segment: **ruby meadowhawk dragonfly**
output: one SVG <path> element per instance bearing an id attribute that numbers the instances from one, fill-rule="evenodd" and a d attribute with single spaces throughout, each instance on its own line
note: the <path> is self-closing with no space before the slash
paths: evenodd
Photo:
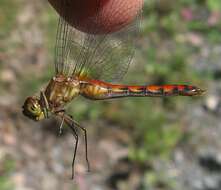
<path id="1" fill-rule="evenodd" d="M 70 128 L 76 140 L 72 165 L 72 179 L 74 176 L 74 166 L 78 143 L 78 136 L 76 127 L 80 129 L 84 132 L 86 159 L 89 171 L 89 164 L 87 150 L 87 134 L 86 129 L 76 122 L 73 117 L 66 113 L 65 106 L 79 95 L 91 100 L 106 100 L 115 98 L 132 97 L 154 97 L 177 96 L 199 96 L 205 91 L 193 85 L 144 85 L 140 86 L 136 85 L 123 85 L 110 82 L 121 80 L 125 74 L 134 55 L 135 48 L 135 40 L 139 30 L 140 14 L 139 12 L 136 19 L 131 23 L 120 30 L 113 33 L 109 33 L 101 35 L 90 34 L 79 31 L 67 23 L 64 15 L 59 18 L 57 32 L 55 48 L 55 59 L 54 63 L 55 71 L 55 75 L 49 82 L 45 89 L 41 91 L 39 97 L 35 96 L 29 97 L 25 100 L 23 107 L 23 114 L 33 120 L 37 121 L 54 116 L 61 118 L 61 129 L 65 122 Z M 65 10 L 65 4 L 61 6 Z M 95 16 L 90 19 L 96 19 L 96 14 Z"/>

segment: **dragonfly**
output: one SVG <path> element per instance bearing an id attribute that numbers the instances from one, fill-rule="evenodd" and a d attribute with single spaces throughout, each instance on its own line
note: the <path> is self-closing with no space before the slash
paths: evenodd
<path id="1" fill-rule="evenodd" d="M 79 96 L 92 100 L 107 100 L 115 98 L 132 97 L 155 97 L 178 96 L 199 96 L 205 91 L 193 85 L 125 85 L 117 83 L 126 73 L 134 55 L 135 51 L 135 43 L 137 34 L 139 34 L 139 27 L 141 19 L 141 13 L 137 13 L 137 16 L 134 21 L 118 31 L 112 33 L 100 34 L 91 34 L 82 32 L 71 26 L 66 20 L 64 15 L 60 16 L 58 23 L 55 47 L 55 58 L 54 62 L 55 74 L 51 79 L 44 90 L 40 91 L 40 95 L 27 97 L 23 106 L 23 114 L 34 121 L 38 121 L 49 118 L 53 116 L 59 117 L 61 120 L 60 130 L 64 123 L 71 129 L 72 133 L 76 140 L 72 164 L 72 180 L 74 177 L 74 166 L 78 143 L 78 136 L 77 129 L 81 129 L 84 134 L 86 159 L 88 171 L 90 170 L 88 157 L 87 134 L 86 128 L 80 125 L 71 115 L 66 112 L 66 105 Z M 61 7 L 64 9 L 68 6 L 64 3 Z M 96 19 L 96 16 L 87 19 Z"/>

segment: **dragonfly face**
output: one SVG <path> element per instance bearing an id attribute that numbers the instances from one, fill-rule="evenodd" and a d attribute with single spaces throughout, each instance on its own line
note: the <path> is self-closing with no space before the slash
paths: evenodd
<path id="1" fill-rule="evenodd" d="M 25 101 L 24 105 L 23 106 L 23 114 L 33 120 L 38 121 L 45 118 L 44 115 L 42 108 L 40 104 L 40 100 L 36 97 L 28 97 Z"/>

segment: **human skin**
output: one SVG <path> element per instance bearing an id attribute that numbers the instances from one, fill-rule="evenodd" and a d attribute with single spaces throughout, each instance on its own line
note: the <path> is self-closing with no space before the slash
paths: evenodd
<path id="1" fill-rule="evenodd" d="M 115 32 L 121 29 L 131 23 L 139 13 L 141 11 L 143 4 L 143 0 L 48 0 L 49 2 L 54 8 L 58 13 L 61 16 L 71 25 L 77 29 L 84 32 L 94 34 L 105 34 Z"/>

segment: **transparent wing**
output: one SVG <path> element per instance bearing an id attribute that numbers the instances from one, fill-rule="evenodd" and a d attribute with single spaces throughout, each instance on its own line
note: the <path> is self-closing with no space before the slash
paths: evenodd
<path id="1" fill-rule="evenodd" d="M 103 80 L 108 81 L 114 81 L 122 79 L 128 68 L 134 54 L 135 42 L 138 31 L 140 19 L 140 14 L 134 22 L 117 32 L 112 33 L 103 35 L 96 35 L 85 33 L 75 29 L 67 23 L 64 19 L 60 17 L 58 25 L 56 41 L 55 52 L 55 66 L 56 74 L 62 74 L 68 76 L 84 77 Z M 95 19 L 96 17 L 90 18 Z"/>

